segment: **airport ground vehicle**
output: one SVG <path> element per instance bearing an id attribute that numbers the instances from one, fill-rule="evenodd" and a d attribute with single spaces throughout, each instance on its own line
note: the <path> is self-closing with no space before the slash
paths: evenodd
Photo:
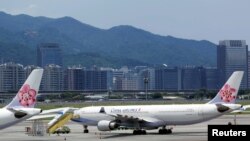
<path id="1" fill-rule="evenodd" d="M 57 129 L 57 130 L 52 133 L 54 134 L 67 134 L 71 132 L 70 128 L 67 126 L 63 126 Z"/>

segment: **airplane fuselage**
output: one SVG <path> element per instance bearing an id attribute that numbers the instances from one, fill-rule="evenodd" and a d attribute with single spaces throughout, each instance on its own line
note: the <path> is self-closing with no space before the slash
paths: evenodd
<path id="1" fill-rule="evenodd" d="M 41 109 L 31 108 L 27 108 L 19 112 L 18 111 L 14 112 L 9 110 L 5 108 L 1 108 L 3 109 L 0 109 L 0 130 L 8 127 L 18 123 L 27 119 L 31 117 L 40 113 L 41 113 Z"/>
<path id="2" fill-rule="evenodd" d="M 138 118 L 138 121 L 143 120 L 150 122 L 139 122 L 140 127 L 149 128 L 154 128 L 167 125 L 184 125 L 193 124 L 209 120 L 220 116 L 224 114 L 240 108 L 242 106 L 238 104 L 225 104 L 221 105 L 211 104 L 185 104 L 183 105 L 152 105 L 142 106 L 144 105 L 138 106 L 104 106 L 88 107 L 82 108 L 76 111 L 75 110 L 73 121 L 77 122 L 84 125 L 95 126 L 97 125 L 99 121 L 104 120 L 113 121 L 117 119 L 114 115 L 122 115 L 125 120 L 127 121 L 121 124 L 123 126 L 131 127 L 135 125 L 132 122 L 130 126 L 129 119 L 133 119 Z M 105 113 L 101 112 L 101 108 L 105 108 Z"/>
<path id="3" fill-rule="evenodd" d="M 1 114 L 0 119 L 0 129 L 3 129 L 10 126 L 15 124 L 16 123 L 15 121 L 19 122 L 18 121 L 18 120 L 19 119 L 15 118 L 14 113 L 4 108 L 2 109 L 0 109 L 0 116 Z"/>

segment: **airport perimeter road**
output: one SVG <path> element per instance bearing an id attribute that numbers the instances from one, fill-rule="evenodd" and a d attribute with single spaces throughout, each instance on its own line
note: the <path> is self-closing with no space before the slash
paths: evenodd
<path id="1" fill-rule="evenodd" d="M 228 115 L 206 122 L 192 125 L 184 126 L 176 126 L 173 130 L 173 134 L 169 135 L 159 135 L 157 130 L 153 130 L 147 131 L 148 135 L 133 135 L 131 130 L 120 130 L 109 132 L 102 132 L 100 136 L 96 127 L 89 127 L 90 133 L 88 134 L 82 134 L 83 127 L 79 125 L 71 122 L 67 124 L 71 129 L 72 133 L 66 135 L 62 135 L 58 136 L 59 135 L 41 136 L 29 136 L 25 134 L 25 126 L 31 126 L 29 122 L 24 122 L 6 129 L 0 131 L 0 140 L 3 141 L 64 141 L 65 139 L 68 141 L 95 141 L 100 140 L 115 141 L 153 141 L 151 140 L 158 141 L 184 141 L 182 140 L 189 141 L 207 141 L 207 124 L 227 124 L 229 121 L 233 123 L 233 115 Z M 250 115 L 237 115 L 237 124 L 250 124 Z"/>

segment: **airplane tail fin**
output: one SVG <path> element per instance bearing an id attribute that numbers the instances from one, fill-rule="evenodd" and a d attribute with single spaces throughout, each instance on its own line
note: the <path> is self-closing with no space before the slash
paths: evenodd
<path id="1" fill-rule="evenodd" d="M 13 99 L 6 107 L 6 108 L 17 107 L 22 107 L 33 108 L 36 103 L 36 99 L 40 85 L 43 73 L 43 69 L 34 69 L 29 76 L 21 88 L 18 92 L 17 94 Z"/>
<path id="2" fill-rule="evenodd" d="M 223 103 L 235 103 L 235 101 L 237 96 L 241 81 L 243 77 L 244 72 L 242 71 L 235 71 L 230 77 L 214 98 L 210 101 L 209 100 L 208 104 Z"/>

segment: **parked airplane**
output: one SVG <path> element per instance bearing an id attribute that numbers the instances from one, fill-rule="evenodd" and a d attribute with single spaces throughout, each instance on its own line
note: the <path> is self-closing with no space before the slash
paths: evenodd
<path id="1" fill-rule="evenodd" d="M 39 88 L 43 72 L 43 69 L 36 69 L 31 72 L 31 73 L 17 94 L 9 104 L 0 110 L 0 129 L 3 129 L 13 125 L 29 118 L 42 112 L 42 110 L 40 109 L 34 108 L 34 106 L 36 102 L 36 98 Z"/>
<path id="2" fill-rule="evenodd" d="M 39 115 L 31 118 L 30 120 L 33 120 L 51 117 L 56 117 L 51 121 L 49 122 L 49 126 L 48 131 L 52 133 L 54 131 L 65 123 L 70 119 L 84 126 L 84 134 L 89 132 L 87 128 L 89 126 L 96 126 L 101 131 L 109 131 L 121 128 L 134 129 L 133 134 L 146 134 L 146 130 L 155 129 L 159 128 L 159 134 L 167 134 L 172 133 L 172 129 L 168 126 L 177 125 L 184 125 L 193 124 L 206 121 L 234 111 L 240 112 L 245 110 L 250 107 L 250 106 L 242 106 L 238 104 L 235 104 L 235 102 L 240 84 L 243 76 L 243 71 L 235 71 L 231 76 L 218 93 L 212 100 L 205 104 L 192 104 L 170 105 L 145 105 L 123 106 L 97 106 L 85 107 L 80 109 L 72 108 L 62 108 L 49 110 L 45 111 Z"/>
<path id="3" fill-rule="evenodd" d="M 172 125 L 185 125 L 198 123 L 213 119 L 230 112 L 241 109 L 241 105 L 235 103 L 236 98 L 238 91 L 243 75 L 243 71 L 234 72 L 215 97 L 212 100 L 205 104 L 194 104 L 172 105 L 146 105 L 124 106 L 99 106 L 87 107 L 79 109 L 74 111 L 74 115 L 71 120 L 83 125 L 85 129 L 84 132 L 88 133 L 87 126 L 96 126 L 101 131 L 109 131 L 114 130 L 118 128 L 125 128 L 134 129 L 133 134 L 146 134 L 146 130 L 162 128 L 158 130 L 160 134 L 165 134 L 172 133 L 171 129 L 165 127 Z"/>

